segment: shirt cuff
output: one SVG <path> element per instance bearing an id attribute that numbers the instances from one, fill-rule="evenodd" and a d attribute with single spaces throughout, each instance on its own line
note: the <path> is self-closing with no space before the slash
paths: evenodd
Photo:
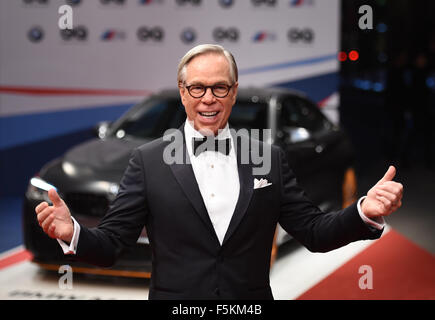
<path id="1" fill-rule="evenodd" d="M 73 219 L 74 227 L 74 231 L 72 239 L 70 244 L 69 245 L 63 241 L 59 239 L 56 239 L 61 247 L 63 251 L 64 254 L 76 254 L 78 240 L 80 232 L 80 226 L 75 219 L 71 216 L 72 221 Z"/>
<path id="2" fill-rule="evenodd" d="M 367 197 L 365 196 L 364 196 L 360 198 L 357 203 L 357 209 L 360 216 L 363 221 L 370 227 L 372 227 L 378 230 L 382 230 L 385 226 L 385 221 L 383 217 L 379 217 L 375 219 L 371 219 L 366 216 L 363 212 L 361 208 L 361 202 Z"/>

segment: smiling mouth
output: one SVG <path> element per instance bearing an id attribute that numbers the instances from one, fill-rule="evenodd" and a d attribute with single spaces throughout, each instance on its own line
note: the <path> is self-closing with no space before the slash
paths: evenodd
<path id="1" fill-rule="evenodd" d="M 216 116 L 219 112 L 220 111 L 215 111 L 217 112 L 199 112 L 200 115 L 207 118 L 211 118 Z"/>

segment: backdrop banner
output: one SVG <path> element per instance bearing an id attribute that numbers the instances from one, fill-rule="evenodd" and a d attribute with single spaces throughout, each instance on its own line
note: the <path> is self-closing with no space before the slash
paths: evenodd
<path id="1" fill-rule="evenodd" d="M 29 175 L 52 156 L 65 150 L 69 146 L 85 137 L 83 133 L 100 121 L 112 121 L 145 97 L 164 89 L 177 87 L 176 72 L 179 60 L 193 46 L 203 43 L 221 44 L 233 53 L 238 63 L 240 73 L 239 86 L 279 87 L 292 88 L 306 93 L 325 113 L 332 121 L 337 122 L 339 49 L 340 0 L 332 0 L 93 0 L 0 0 L 0 146 L 0 179 L 23 181 L 15 184 L 22 186 Z M 32 153 L 32 162 L 27 162 L 21 177 L 13 177 L 8 168 L 20 159 L 27 158 Z M 73 29 L 62 29 L 69 24 Z M 50 143 L 49 153 L 45 146 Z M 15 188 L 8 186 L 7 192 Z"/>

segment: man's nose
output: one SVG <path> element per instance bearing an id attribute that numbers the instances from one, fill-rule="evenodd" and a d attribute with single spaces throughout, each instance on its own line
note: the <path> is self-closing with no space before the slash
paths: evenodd
<path id="1" fill-rule="evenodd" d="M 204 96 L 202 97 L 202 101 L 205 103 L 211 103 L 215 101 L 215 96 L 213 95 L 212 88 L 206 88 L 205 91 L 206 89 Z"/>

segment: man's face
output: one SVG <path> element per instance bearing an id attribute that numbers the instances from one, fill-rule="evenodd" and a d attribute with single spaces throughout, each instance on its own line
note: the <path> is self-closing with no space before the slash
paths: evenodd
<path id="1" fill-rule="evenodd" d="M 188 64 L 186 68 L 185 81 L 185 85 L 180 87 L 180 95 L 185 108 L 188 120 L 192 122 L 195 129 L 205 135 L 218 134 L 218 130 L 224 128 L 226 125 L 237 96 L 237 83 L 231 88 L 228 94 L 225 98 L 218 98 L 212 94 L 210 87 L 207 89 L 205 95 L 200 98 L 194 98 L 189 93 L 186 86 L 195 85 L 212 86 L 218 84 L 225 84 L 229 86 L 233 85 L 230 75 L 230 66 L 226 58 L 222 55 L 215 53 L 206 53 L 193 58 Z"/>

